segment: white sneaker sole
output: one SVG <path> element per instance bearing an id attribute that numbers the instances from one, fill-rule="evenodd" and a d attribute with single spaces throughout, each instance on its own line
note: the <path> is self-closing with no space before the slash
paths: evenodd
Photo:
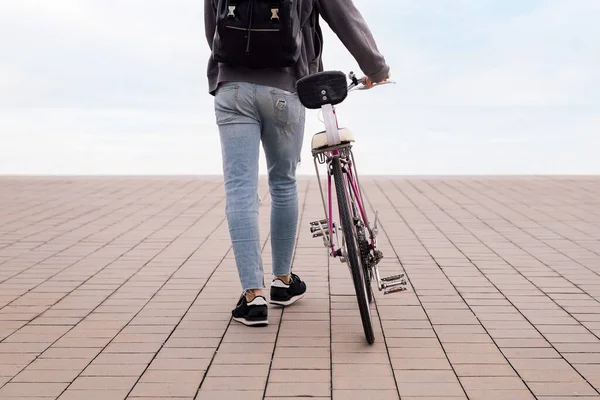
<path id="1" fill-rule="evenodd" d="M 264 326 L 268 325 L 268 320 L 254 321 L 249 321 L 243 318 L 241 318 L 233 317 L 233 320 L 247 326 Z"/>
<path id="2" fill-rule="evenodd" d="M 303 298 L 306 293 L 304 293 L 302 294 L 291 298 L 290 300 L 286 301 L 282 301 L 270 300 L 270 303 L 276 305 L 284 306 L 288 306 Z"/>

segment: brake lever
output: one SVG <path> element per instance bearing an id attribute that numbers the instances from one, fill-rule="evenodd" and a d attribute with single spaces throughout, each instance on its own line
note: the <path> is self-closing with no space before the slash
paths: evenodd
<path id="1" fill-rule="evenodd" d="M 373 88 L 374 87 L 389 84 L 395 84 L 398 82 L 390 80 L 387 80 L 379 83 L 374 83 L 372 87 L 368 87 L 364 86 L 356 87 L 356 90 L 368 90 Z"/>

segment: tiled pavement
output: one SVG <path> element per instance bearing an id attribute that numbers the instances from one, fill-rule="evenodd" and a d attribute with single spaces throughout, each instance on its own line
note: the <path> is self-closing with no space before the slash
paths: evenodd
<path id="1" fill-rule="evenodd" d="M 240 293 L 224 215 L 224 195 L 220 178 L 62 178 L 0 177 L 0 399 L 116 400 L 121 399 L 271 399 L 310 398 L 342 400 L 433 400 L 600 399 L 600 177 L 552 178 L 545 177 L 412 179 L 404 178 L 364 178 L 362 182 L 370 207 L 381 210 L 380 244 L 386 256 L 381 267 L 387 273 L 407 272 L 409 291 L 385 296 L 377 293 L 373 309 L 377 343 L 365 345 L 347 268 L 328 257 L 321 241 L 309 237 L 308 222 L 322 216 L 317 184 L 305 177 L 299 183 L 301 222 L 294 268 L 308 283 L 309 295 L 298 304 L 287 309 L 271 308 L 268 328 L 252 329 L 230 322 L 230 311 Z M 261 181 L 261 224 L 266 272 L 270 270 L 269 201 L 266 181 Z"/>

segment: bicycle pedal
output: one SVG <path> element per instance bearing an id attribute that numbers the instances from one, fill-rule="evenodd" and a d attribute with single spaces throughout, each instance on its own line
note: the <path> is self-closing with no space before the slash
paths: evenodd
<path id="1" fill-rule="evenodd" d="M 323 232 L 319 232 L 313 233 L 312 237 L 315 238 L 327 236 L 327 237 L 329 236 L 329 232 L 326 231 L 324 236 Z"/>
<path id="2" fill-rule="evenodd" d="M 315 226 L 328 225 L 328 219 L 321 219 L 323 220 L 319 220 L 310 222 L 310 224 L 311 226 Z"/>
<path id="3" fill-rule="evenodd" d="M 386 289 L 385 288 L 384 295 L 385 295 L 397 292 L 405 291 L 408 289 L 404 286 L 397 286 Z"/>
<path id="4" fill-rule="evenodd" d="M 391 282 L 399 280 L 403 278 L 404 278 L 405 274 L 401 274 L 397 275 L 381 278 L 381 281 L 387 282 Z"/>
<path id="5" fill-rule="evenodd" d="M 310 231 L 311 233 L 320 232 L 324 232 L 327 234 L 329 234 L 329 230 L 328 226 L 323 227 L 323 228 L 320 226 L 311 226 Z"/>
<path id="6" fill-rule="evenodd" d="M 393 287 L 401 286 L 405 286 L 407 284 L 406 280 L 402 279 L 403 280 L 389 281 L 383 283 L 383 288 L 385 289 Z"/>

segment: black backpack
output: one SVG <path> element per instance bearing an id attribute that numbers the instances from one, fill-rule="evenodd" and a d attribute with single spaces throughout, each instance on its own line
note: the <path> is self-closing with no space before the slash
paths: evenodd
<path id="1" fill-rule="evenodd" d="M 213 57 L 215 61 L 234 66 L 242 66 L 252 68 L 276 68 L 292 66 L 298 61 L 301 49 L 302 37 L 300 22 L 298 12 L 298 0 L 219 0 L 217 9 L 216 22 L 216 30 L 213 43 Z"/>

